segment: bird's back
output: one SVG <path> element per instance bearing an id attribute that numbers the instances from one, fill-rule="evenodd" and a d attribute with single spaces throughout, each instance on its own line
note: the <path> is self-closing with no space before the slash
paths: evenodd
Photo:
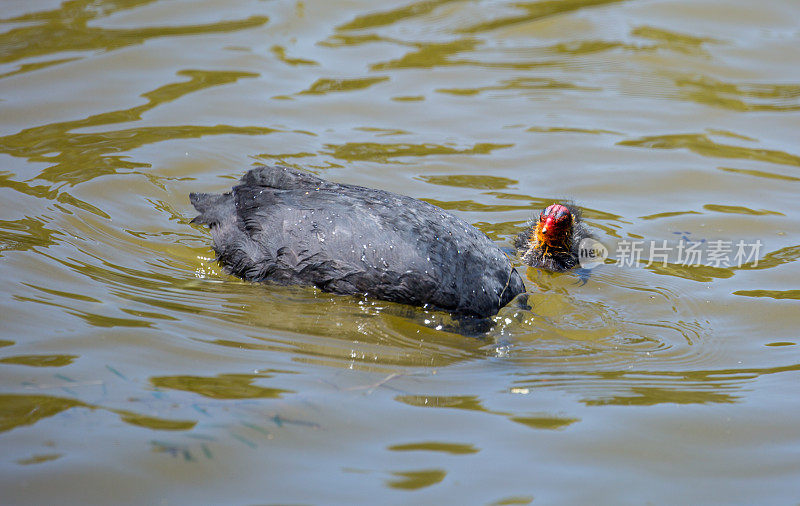
<path id="1" fill-rule="evenodd" d="M 380 190 L 328 182 L 310 174 L 282 167 L 260 167 L 250 171 L 229 195 L 192 194 L 192 202 L 201 214 L 194 221 L 210 225 L 218 257 L 231 273 L 248 280 L 311 285 L 326 291 L 344 294 L 363 293 L 381 299 L 417 305 L 427 305 L 471 316 L 490 316 L 524 289 L 524 284 L 504 253 L 484 234 L 462 220 L 433 205 L 408 197 Z"/>

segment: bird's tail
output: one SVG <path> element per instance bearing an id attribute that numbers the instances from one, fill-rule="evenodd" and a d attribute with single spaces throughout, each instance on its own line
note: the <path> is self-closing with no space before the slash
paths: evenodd
<path id="1" fill-rule="evenodd" d="M 200 214 L 190 221 L 193 223 L 205 224 L 210 226 L 219 224 L 234 214 L 232 208 L 234 204 L 232 193 L 219 194 L 203 193 L 192 193 L 189 195 L 191 203 Z"/>

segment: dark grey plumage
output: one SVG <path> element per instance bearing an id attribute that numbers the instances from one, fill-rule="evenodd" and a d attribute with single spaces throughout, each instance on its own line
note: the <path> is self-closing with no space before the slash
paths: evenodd
<path id="1" fill-rule="evenodd" d="M 437 207 L 419 200 L 385 191 L 326 181 L 311 174 L 280 166 L 256 168 L 248 172 L 231 192 L 223 194 L 190 194 L 190 201 L 200 213 L 192 222 L 209 225 L 218 259 L 230 273 L 247 280 L 315 286 L 325 291 L 341 294 L 364 294 L 379 299 L 446 310 L 462 316 L 487 317 L 495 314 L 514 297 L 525 290 L 523 281 L 503 251 L 484 234 L 469 224 Z"/>

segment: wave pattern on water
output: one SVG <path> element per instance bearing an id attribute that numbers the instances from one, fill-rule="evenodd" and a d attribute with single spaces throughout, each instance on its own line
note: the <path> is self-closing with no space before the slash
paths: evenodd
<path id="1" fill-rule="evenodd" d="M 488 504 L 620 502 L 615 477 L 630 476 L 624 496 L 632 502 L 763 502 L 763 489 L 776 501 L 796 501 L 796 379 L 800 372 L 796 320 L 798 294 L 797 117 L 800 104 L 796 2 L 777 0 L 755 8 L 742 0 L 661 1 L 587 0 L 489 1 L 421 0 L 322 2 L 71 0 L 46 6 L 11 1 L 0 19 L 0 256 L 0 370 L 4 379 L 0 396 L 0 487 L 9 503 L 205 502 L 352 503 L 367 497 L 388 503 L 460 501 Z M 191 224 L 190 191 L 226 192 L 252 164 L 284 163 L 338 181 L 386 189 L 423 199 L 468 220 L 510 252 L 510 240 L 549 203 L 574 199 L 600 243 L 688 238 L 763 241 L 759 256 L 737 265 L 624 262 L 614 257 L 590 271 L 554 274 L 518 266 L 529 290 L 471 333 L 446 313 L 306 288 L 247 283 L 227 275 L 214 260 L 209 231 Z M 132 475 L 148 478 L 147 490 L 135 485 Z M 681 487 L 702 480 L 720 487 Z"/>

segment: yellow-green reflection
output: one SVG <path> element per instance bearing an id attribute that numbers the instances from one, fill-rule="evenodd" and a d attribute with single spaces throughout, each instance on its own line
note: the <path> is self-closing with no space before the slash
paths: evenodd
<path id="1" fill-rule="evenodd" d="M 255 374 L 222 374 L 215 377 L 191 376 L 172 376 L 154 377 L 150 380 L 154 387 L 192 392 L 207 397 L 217 399 L 241 399 L 264 398 L 270 399 L 279 398 L 284 394 L 293 392 L 288 390 L 251 385 L 253 381 L 269 377 L 269 375 Z"/>
<path id="2" fill-rule="evenodd" d="M 471 25 L 460 30 L 463 33 L 474 33 L 485 32 L 522 23 L 527 23 L 587 8 L 608 5 L 621 2 L 625 0 L 545 0 L 536 2 L 517 2 L 513 4 L 515 8 L 524 12 L 520 14 L 507 16 Z"/>
<path id="3" fill-rule="evenodd" d="M 312 339 L 294 339 L 279 335 L 269 336 L 258 335 L 248 339 L 215 339 L 207 342 L 232 348 L 282 352 L 294 355 L 298 361 L 325 365 L 373 368 L 383 370 L 396 366 L 414 366 L 439 367 L 486 355 L 485 343 L 477 339 L 469 339 L 455 332 L 459 326 L 448 313 L 428 311 L 399 304 L 326 294 L 324 302 L 314 296 L 314 289 L 294 287 L 285 291 L 295 293 L 293 300 L 281 300 L 280 291 L 271 299 L 260 305 L 253 305 L 238 313 L 232 313 L 225 318 L 249 325 L 262 325 L 268 328 L 316 337 Z M 266 290 L 273 292 L 284 288 L 271 286 L 255 287 L 253 291 Z M 294 316 L 277 322 L 270 314 L 290 314 Z M 306 296 L 298 297 L 297 292 L 304 292 Z"/>
<path id="4" fill-rule="evenodd" d="M 371 64 L 369 68 L 374 71 L 383 71 L 399 69 L 427 69 L 439 67 L 474 66 L 495 69 L 506 69 L 522 71 L 559 65 L 559 60 L 542 59 L 553 54 L 566 53 L 570 54 L 607 49 L 612 46 L 596 44 L 546 48 L 542 48 L 540 58 L 533 59 L 500 61 L 459 57 L 457 55 L 476 51 L 484 44 L 479 40 L 471 37 L 445 42 L 415 42 L 409 43 L 380 38 L 362 39 L 352 39 L 340 36 L 332 38 L 331 45 L 345 45 L 372 42 L 389 42 L 414 48 L 403 56 L 393 60 Z M 583 89 L 568 83 L 545 79 L 539 89 Z M 445 88 L 445 90 L 453 90 L 452 94 L 472 95 L 479 93 L 472 88 L 462 89 L 456 88 Z M 537 81 L 534 77 L 530 81 Z"/>
<path id="5" fill-rule="evenodd" d="M 428 183 L 436 185 L 478 189 L 505 189 L 518 183 L 516 180 L 503 177 L 484 175 L 457 175 L 435 176 L 427 176 L 423 175 L 418 178 Z"/>
<path id="6" fill-rule="evenodd" d="M 444 155 L 473 155 L 488 154 L 498 149 L 512 147 L 512 144 L 478 143 L 469 148 L 462 149 L 436 144 L 386 144 L 367 142 L 362 143 L 326 144 L 325 147 L 330 155 L 336 158 L 352 161 L 356 160 L 375 161 L 379 162 L 398 157 Z"/>
<path id="7" fill-rule="evenodd" d="M 741 270 L 757 270 L 773 268 L 784 264 L 793 262 L 800 259 L 800 245 L 782 248 L 766 254 L 764 257 L 758 260 L 757 265 L 753 262 L 746 263 L 741 266 Z"/>
<path id="8" fill-rule="evenodd" d="M 395 472 L 391 474 L 397 478 L 387 481 L 387 485 L 392 488 L 404 490 L 416 490 L 428 487 L 436 484 L 445 479 L 447 473 L 443 470 L 439 469 L 426 469 L 426 470 Z"/>
<path id="9" fill-rule="evenodd" d="M 725 167 L 718 167 L 719 170 L 731 173 L 740 174 L 769 179 L 775 179 L 795 182 L 800 181 L 800 178 L 792 176 L 759 170 L 749 169 L 744 169 Z"/>
<path id="10" fill-rule="evenodd" d="M 376 133 L 376 136 L 384 136 L 405 135 L 411 133 L 405 130 L 389 128 L 369 127 L 359 127 L 354 129 L 358 131 L 368 132 L 372 132 Z"/>
<path id="11" fill-rule="evenodd" d="M 585 395 L 581 402 L 589 406 L 619 405 L 626 406 L 649 406 L 661 404 L 727 404 L 738 403 L 742 397 L 728 392 L 739 392 L 741 383 L 748 382 L 764 376 L 800 372 L 800 365 L 793 364 L 777 367 L 705 370 L 667 371 L 640 371 L 632 372 L 623 370 L 599 372 L 591 371 L 550 374 L 546 373 L 533 375 L 528 379 L 516 382 L 516 388 L 524 387 L 529 389 L 550 388 L 554 382 L 563 381 L 567 384 L 578 384 L 586 387 L 586 391 L 594 395 Z"/>
<path id="12" fill-rule="evenodd" d="M 120 410 L 89 404 L 78 400 L 44 395 L 0 394 L 0 432 L 4 432 L 20 426 L 31 425 L 45 418 L 51 417 L 72 408 L 103 409 L 109 412 L 119 415 L 122 421 L 131 425 L 156 430 L 188 430 L 194 427 L 197 422 L 182 420 L 171 420 Z"/>
<path id="13" fill-rule="evenodd" d="M 93 407 L 77 400 L 41 395 L 0 394 L 0 432 L 4 432 L 20 426 L 32 425 L 42 419 L 51 417 L 63 411 L 76 407 L 92 408 Z"/>
<path id="14" fill-rule="evenodd" d="M 800 166 L 800 156 L 793 155 L 782 151 L 753 148 L 717 143 L 713 141 L 705 134 L 672 134 L 674 135 L 651 136 L 618 142 L 618 145 L 656 149 L 687 149 L 702 156 L 713 157 L 747 159 L 785 165 Z"/>
<path id="15" fill-rule="evenodd" d="M 563 202 L 565 199 L 558 197 L 534 197 L 523 194 L 493 191 L 485 193 L 502 200 L 517 200 L 526 201 L 530 203 L 528 207 L 537 212 L 543 210 L 548 206 L 554 203 Z M 622 220 L 623 216 L 584 206 L 580 206 L 581 214 L 584 219 L 611 221 L 617 221 Z M 597 223 L 592 223 L 591 227 L 602 227 Z M 613 231 L 602 229 L 610 234 Z"/>
<path id="16" fill-rule="evenodd" d="M 139 319 L 133 319 L 113 316 L 94 313 L 76 309 L 71 309 L 66 312 L 81 319 L 89 326 L 103 328 L 125 327 L 144 328 L 149 328 L 153 326 L 152 322 Z"/>
<path id="17" fill-rule="evenodd" d="M 242 78 L 254 77 L 258 74 L 243 72 L 184 70 L 179 75 L 190 77 L 188 81 L 165 85 L 141 95 L 148 100 L 146 104 L 128 109 L 92 115 L 84 119 L 50 124 L 26 129 L 18 133 L 0 138 L 0 152 L 32 161 L 53 164 L 41 172 L 38 177 L 53 182 L 66 182 L 75 185 L 100 176 L 117 173 L 121 170 L 141 168 L 149 165 L 129 160 L 115 153 L 126 152 L 146 144 L 176 139 L 196 138 L 208 135 L 234 134 L 243 135 L 262 135 L 274 132 L 273 129 L 261 127 L 242 127 L 225 125 L 207 126 L 168 126 L 131 128 L 99 133 L 71 133 L 72 130 L 140 120 L 143 113 L 188 94 L 211 87 L 231 84 Z"/>
<path id="18" fill-rule="evenodd" d="M 754 215 L 772 215 L 785 216 L 784 214 L 776 211 L 762 209 L 758 210 L 750 209 L 743 206 L 720 205 L 714 204 L 707 204 L 702 207 L 707 210 L 722 213 L 731 214 Z"/>
<path id="19" fill-rule="evenodd" d="M 643 220 L 652 220 L 687 215 L 696 215 L 703 214 L 698 211 L 673 211 L 671 212 L 656 213 L 651 215 L 642 216 L 638 217 Z"/>
<path id="20" fill-rule="evenodd" d="M 759 298 L 765 297 L 779 300 L 783 299 L 800 300 L 800 290 L 739 290 L 732 293 L 735 295 Z"/>
<path id="21" fill-rule="evenodd" d="M 800 110 L 800 84 L 760 84 L 753 83 L 737 84 L 720 81 L 709 77 L 678 77 L 675 82 L 681 92 L 681 97 L 690 100 L 703 104 L 742 112 L 753 111 L 773 111 L 777 112 L 796 111 Z"/>
<path id="22" fill-rule="evenodd" d="M 24 218 L 16 220 L 0 220 L 0 258 L 2 255 L 1 251 L 24 251 L 36 247 L 46 247 L 57 243 L 53 237 L 61 235 L 61 233 L 45 227 L 43 222 L 37 219 L 31 218 Z"/>
<path id="23" fill-rule="evenodd" d="M 631 31 L 632 35 L 648 39 L 659 42 L 659 47 L 665 47 L 669 49 L 684 52 L 691 52 L 700 50 L 702 45 L 708 43 L 714 43 L 719 41 L 711 38 L 699 37 L 667 30 L 650 26 L 641 26 Z"/>
<path id="24" fill-rule="evenodd" d="M 534 497 L 525 495 L 526 496 L 510 496 L 491 503 L 491 506 L 511 506 L 518 505 L 522 506 L 530 504 L 534 501 Z"/>
<path id="25" fill-rule="evenodd" d="M 718 267 L 703 265 L 670 263 L 664 264 L 655 264 L 645 267 L 657 274 L 674 276 L 699 282 L 710 282 L 716 279 L 726 279 L 732 277 L 735 273 L 735 268 L 731 267 Z"/>
<path id="26" fill-rule="evenodd" d="M 286 49 L 282 46 L 275 45 L 271 48 L 271 52 L 281 61 L 288 64 L 294 66 L 298 66 L 305 65 L 316 66 L 320 64 L 312 60 L 297 58 L 291 58 L 286 56 Z"/>
<path id="27" fill-rule="evenodd" d="M 502 81 L 497 85 L 472 88 L 441 88 L 436 90 L 437 92 L 455 95 L 476 95 L 483 92 L 488 91 L 527 90 L 578 90 L 587 91 L 598 90 L 598 88 L 594 88 L 579 86 L 572 83 L 550 79 L 542 78 L 516 78 Z"/>
<path id="28" fill-rule="evenodd" d="M 393 102 L 394 101 L 401 102 L 415 102 L 424 101 L 425 97 L 421 95 L 416 95 L 414 96 L 400 96 L 392 97 Z"/>
<path id="29" fill-rule="evenodd" d="M 101 1 L 87 0 L 73 0 L 62 3 L 60 9 L 27 14 L 2 21 L 27 24 L 0 34 L 0 63 L 8 62 L 68 51 L 90 51 L 103 50 L 108 51 L 142 43 L 150 38 L 161 37 L 231 32 L 261 26 L 268 22 L 268 18 L 263 16 L 252 16 L 246 19 L 194 25 L 147 27 L 139 27 L 135 29 L 113 29 L 103 28 L 91 22 L 97 19 L 108 16 L 117 12 L 148 4 L 154 0 Z"/>
<path id="30" fill-rule="evenodd" d="M 371 64 L 370 69 L 375 71 L 395 69 L 428 68 L 476 63 L 462 60 L 452 60 L 451 57 L 459 53 L 471 51 L 480 45 L 479 41 L 471 38 L 439 43 L 414 43 L 415 51 L 410 52 L 398 59 L 383 63 Z"/>
<path id="31" fill-rule="evenodd" d="M 92 297 L 72 292 L 66 292 L 52 289 L 30 283 L 21 283 L 24 285 L 46 294 L 62 298 L 66 298 L 83 302 L 98 303 L 102 303 L 102 301 Z"/>
<path id="32" fill-rule="evenodd" d="M 366 89 L 378 83 L 388 81 L 390 77 L 382 77 L 365 78 L 351 79 L 333 79 L 321 78 L 314 82 L 308 89 L 301 92 L 301 94 L 316 95 L 320 95 L 335 92 L 346 92 Z"/>
<path id="33" fill-rule="evenodd" d="M 101 217 L 108 218 L 107 214 L 98 208 L 86 202 L 76 198 L 62 189 L 54 189 L 49 186 L 43 185 L 34 185 L 27 182 L 16 181 L 11 178 L 11 174 L 4 174 L 0 173 L 0 188 L 8 188 L 23 194 L 39 198 L 44 198 L 70 205 L 89 212 Z"/>
<path id="34" fill-rule="evenodd" d="M 496 223 L 488 222 L 475 222 L 471 224 L 479 229 L 493 240 L 499 242 L 515 237 L 522 229 L 528 225 L 528 221 L 524 221 L 522 222 L 500 222 Z M 532 210 L 532 217 L 535 216 L 535 210 Z M 514 256 L 512 253 L 510 256 Z"/>
<path id="35" fill-rule="evenodd" d="M 120 308 L 121 311 L 131 315 L 139 318 L 152 319 L 174 321 L 178 321 L 179 319 L 175 317 L 154 312 L 129 309 L 125 308 Z"/>
<path id="36" fill-rule="evenodd" d="M 0 358 L 0 363 L 22 365 L 36 367 L 61 367 L 71 364 L 79 356 L 75 355 L 64 355 L 22 355 Z"/>
<path id="37" fill-rule="evenodd" d="M 434 199 L 421 199 L 446 210 L 455 210 L 465 212 L 499 212 L 519 210 L 527 210 L 533 208 L 527 205 L 523 206 L 506 205 L 494 204 L 496 205 L 484 204 L 470 200 L 458 201 L 442 201 Z"/>
<path id="38" fill-rule="evenodd" d="M 727 130 L 721 129 L 709 128 L 704 129 L 709 133 L 713 135 L 723 136 L 746 141 L 751 142 L 759 142 L 756 138 L 751 137 L 741 134 Z"/>
<path id="39" fill-rule="evenodd" d="M 337 30 L 355 30 L 378 27 L 388 25 L 411 18 L 427 14 L 440 6 L 450 3 L 464 1 L 462 0 L 425 0 L 427 1 L 415 2 L 405 6 L 389 10 L 358 16 L 351 21 L 337 27 Z"/>
<path id="40" fill-rule="evenodd" d="M 598 40 L 576 40 L 557 44 L 542 49 L 546 53 L 554 53 L 560 55 L 573 56 L 577 56 L 606 51 L 622 48 L 632 50 L 638 49 L 621 43 Z M 600 89 L 598 88 L 582 88 L 587 90 Z"/>
<path id="41" fill-rule="evenodd" d="M 122 410 L 111 410 L 119 415 L 122 420 L 131 425 L 142 427 L 154 430 L 163 430 L 180 431 L 192 429 L 197 423 L 196 421 L 184 420 L 171 420 L 149 416 Z"/>
<path id="42" fill-rule="evenodd" d="M 0 79 L 16 75 L 34 71 L 61 64 L 80 60 L 79 56 L 69 58 L 60 58 L 43 62 L 31 63 L 19 65 L 18 69 L 4 74 L 0 74 Z"/>
<path id="43" fill-rule="evenodd" d="M 484 407 L 480 399 L 476 396 L 448 396 L 426 395 L 402 395 L 395 398 L 398 401 L 412 406 L 430 408 L 447 408 L 496 414 L 506 414 L 490 410 Z"/>
<path id="44" fill-rule="evenodd" d="M 607 134 L 622 135 L 618 132 L 609 130 L 568 127 L 529 127 L 525 132 L 550 133 L 574 133 L 597 134 Z"/>
<path id="45" fill-rule="evenodd" d="M 319 42 L 318 45 L 332 48 L 350 46 L 356 46 L 364 44 L 379 42 L 395 42 L 375 34 L 350 35 L 348 34 L 336 34 L 323 41 Z"/>
<path id="46" fill-rule="evenodd" d="M 668 388 L 635 386 L 630 388 L 630 393 L 597 399 L 587 399 L 583 401 L 586 405 L 593 406 L 611 405 L 634 406 L 649 406 L 666 403 L 679 404 L 735 403 L 741 397 L 714 391 L 694 390 L 685 390 L 678 388 Z"/>
<path id="47" fill-rule="evenodd" d="M 581 420 L 576 418 L 569 418 L 550 416 L 513 416 L 508 419 L 515 422 L 535 429 L 559 430 Z"/>
<path id="48" fill-rule="evenodd" d="M 471 358 L 487 356 L 482 342 L 456 333 L 457 323 L 448 313 L 422 310 L 404 305 L 349 296 L 330 295 L 308 287 L 289 287 L 241 282 L 215 271 L 212 277 L 226 281 L 222 283 L 207 283 L 181 279 L 156 270 L 147 271 L 104 262 L 98 263 L 47 256 L 54 262 L 109 287 L 112 294 L 122 299 L 152 307 L 154 311 L 120 308 L 123 312 L 141 319 L 97 315 L 59 303 L 30 298 L 34 302 L 63 308 L 93 325 L 102 326 L 152 326 L 159 320 L 181 319 L 187 315 L 203 315 L 252 328 L 256 326 L 290 332 L 294 335 L 317 336 L 311 339 L 289 339 L 281 335 L 259 333 L 239 339 L 208 339 L 212 343 L 232 348 L 280 351 L 296 354 L 300 360 L 330 365 L 346 363 L 383 368 L 395 365 L 410 366 L 414 365 L 441 366 Z M 229 302 L 222 307 L 210 307 L 205 303 L 210 296 L 225 298 Z M 290 318 L 275 319 L 274 314 L 290 314 Z M 207 254 L 207 248 L 199 248 L 195 254 Z M 419 347 L 420 340 L 424 340 L 425 346 Z"/>
<path id="49" fill-rule="evenodd" d="M 443 442 L 431 441 L 427 442 L 413 443 L 393 445 L 388 447 L 389 450 L 402 452 L 411 451 L 417 451 L 438 452 L 456 455 L 476 454 L 480 451 L 471 444 L 447 443 Z"/>
<path id="50" fill-rule="evenodd" d="M 298 158 L 309 158 L 317 156 L 317 153 L 307 152 L 298 152 L 294 153 L 281 153 L 273 154 L 263 153 L 256 156 L 257 159 L 265 160 L 268 163 L 278 163 L 285 166 L 302 170 L 304 169 L 308 169 L 309 167 L 302 164 L 288 162 L 287 159 Z"/>
<path id="51" fill-rule="evenodd" d="M 37 454 L 25 459 L 20 459 L 15 462 L 21 465 L 29 465 L 42 463 L 52 461 L 59 458 L 63 455 L 55 453 L 53 454 Z"/>

